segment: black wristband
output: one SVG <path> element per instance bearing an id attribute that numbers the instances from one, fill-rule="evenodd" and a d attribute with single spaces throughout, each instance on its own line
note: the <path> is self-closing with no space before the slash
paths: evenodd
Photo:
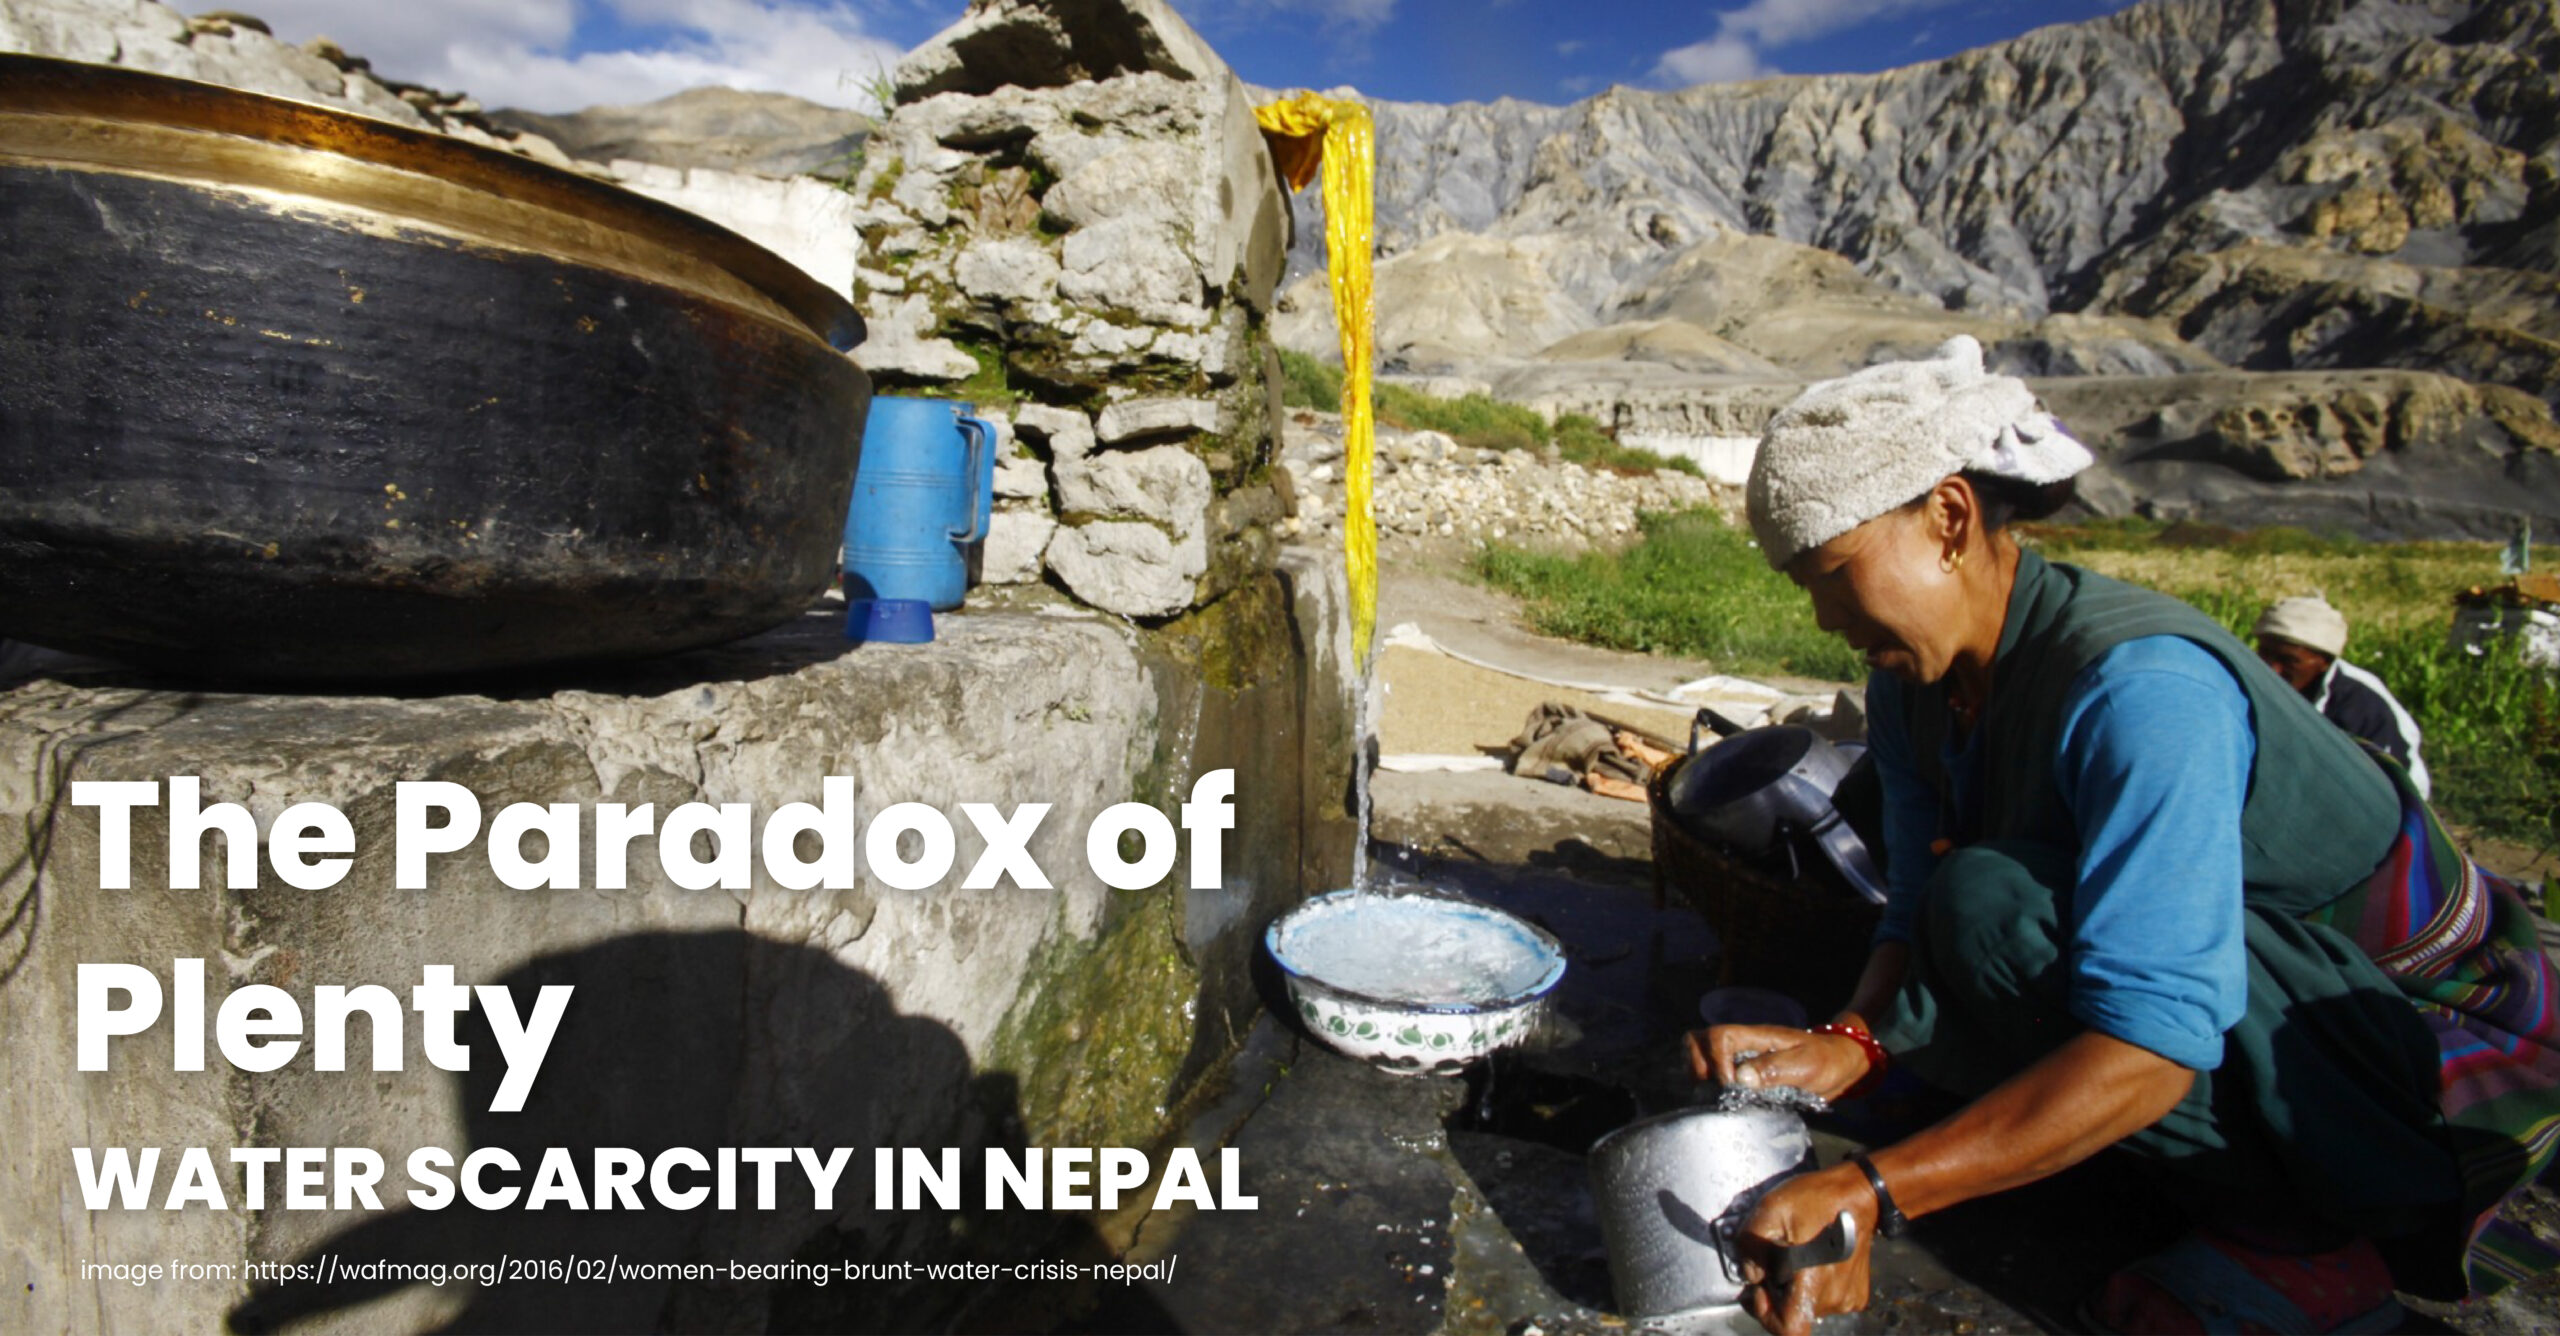
<path id="1" fill-rule="evenodd" d="M 1852 1152 L 1846 1160 L 1857 1166 L 1864 1175 L 1876 1199 L 1878 1209 L 1876 1230 L 1881 1238 L 1898 1238 L 1907 1230 L 1908 1222 L 1896 1203 L 1884 1179 L 1864 1152 Z"/>

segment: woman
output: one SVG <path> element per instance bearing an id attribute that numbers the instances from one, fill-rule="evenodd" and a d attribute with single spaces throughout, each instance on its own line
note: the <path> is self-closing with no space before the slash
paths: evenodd
<path id="1" fill-rule="evenodd" d="M 2182 603 L 2025 553 L 2003 529 L 2013 515 L 2048 513 L 2089 458 L 2012 378 L 1986 375 L 1977 343 L 1958 337 L 1927 361 L 1887 364 L 1813 387 L 1771 421 L 1748 485 L 1751 520 L 1768 560 L 1812 596 L 1818 623 L 1866 655 L 1871 741 L 1885 791 L 1889 902 L 1871 959 L 1847 1008 L 1817 1030 L 1724 1026 L 1690 1037 L 1700 1077 L 1852 1096 L 1894 1063 L 1971 1102 L 1943 1122 L 1870 1154 L 1788 1180 L 1761 1200 L 1747 1231 L 1777 1245 L 1809 1241 L 1844 1211 L 1861 1226 L 1854 1258 L 1751 1293 L 1755 1313 L 1773 1332 L 1804 1333 L 1817 1316 L 1866 1306 L 1869 1238 L 1929 1212 L 2051 1175 L 2112 1145 L 2147 1158 L 2201 1222 L 2180 1246 L 2110 1277 L 2084 1316 L 2116 1330 L 2383 1330 L 2399 1316 L 2392 1289 L 2460 1298 L 2550 1263 L 2520 1234 L 2487 1230 L 2501 1200 L 2547 1164 L 2560 1130 L 2560 996 L 2520 899 L 2461 859 L 2401 775 L 2320 718 L 2231 635 Z"/>

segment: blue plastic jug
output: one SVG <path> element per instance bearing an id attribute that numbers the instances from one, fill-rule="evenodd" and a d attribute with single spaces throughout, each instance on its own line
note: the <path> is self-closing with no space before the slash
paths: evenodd
<path id="1" fill-rule="evenodd" d="M 984 539 L 992 508 L 993 430 L 968 404 L 948 400 L 876 395 L 871 402 L 844 531 L 844 586 L 847 599 L 910 599 L 926 601 L 937 612 L 960 607 L 968 583 L 967 548 Z"/>

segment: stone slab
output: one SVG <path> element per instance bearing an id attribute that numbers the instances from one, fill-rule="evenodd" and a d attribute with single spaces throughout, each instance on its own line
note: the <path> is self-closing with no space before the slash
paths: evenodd
<path id="1" fill-rule="evenodd" d="M 1271 681 L 1291 728 L 1163 745 L 1161 676 L 1178 670 L 1115 620 L 1023 612 L 946 615 L 932 645 L 847 647 L 831 610 L 746 642 L 606 673 L 439 696 L 267 696 L 210 692 L 113 671 L 36 678 L 0 694 L 0 981 L 0 1041 L 11 1055 L 0 1115 L 21 1148 L 0 1171 L 0 1328 L 194 1330 L 306 1320 L 307 1330 L 604 1328 L 762 1323 L 773 1285 L 443 1288 L 65 1285 L 82 1257 L 294 1261 L 339 1252 L 415 1262 L 622 1251 L 656 1259 L 789 1257 L 819 1230 L 851 1231 L 882 1257 L 907 1256 L 926 1217 L 876 1217 L 857 1166 L 833 1212 L 788 1197 L 775 1212 L 496 1212 L 346 1211 L 81 1210 L 70 1146 L 366 1145 L 386 1152 L 394 1186 L 411 1147 L 514 1147 L 530 1167 L 542 1147 L 962 1144 L 1023 1120 L 992 1046 L 1019 1002 L 1136 897 L 1106 891 L 1087 867 L 1082 834 L 1103 807 L 1132 798 L 1146 772 L 1180 796 L 1195 757 L 1254 777 L 1285 772 L 1268 739 L 1295 746 L 1302 678 L 1289 660 Z M 953 815 L 957 877 L 985 847 L 959 804 L 1052 804 L 1029 850 L 1057 888 L 897 891 L 868 876 L 848 891 L 786 891 L 760 872 L 744 889 L 680 890 L 637 845 L 628 890 L 599 890 L 591 860 L 573 890 L 512 891 L 494 880 L 482 844 L 431 860 L 427 891 L 393 889 L 389 829 L 396 780 L 449 779 L 473 789 L 489 816 L 509 802 L 746 803 L 759 821 L 784 802 L 817 802 L 825 775 L 853 776 L 861 813 L 904 800 Z M 489 1113 L 494 1056 L 457 1080 L 427 1062 L 417 1024 L 405 1025 L 402 1071 L 315 1073 L 307 1057 L 271 1073 L 173 1071 L 170 1020 L 123 1044 L 108 1072 L 74 1071 L 74 980 L 79 962 L 131 961 L 166 976 L 177 957 L 209 959 L 216 993 L 250 981 L 282 986 L 308 1011 L 318 984 L 413 986 L 429 961 L 476 985 L 573 984 L 577 1001 L 523 1113 Z M 245 890 L 170 890 L 163 817 L 138 814 L 133 891 L 101 890 L 97 812 L 65 801 L 74 782 L 201 776 L 206 801 L 240 801 L 264 824 L 291 802 L 323 801 L 348 814 L 358 836 L 353 870 L 333 889 L 301 892 L 267 873 Z M 1220 933 L 1246 939 L 1326 856 L 1296 840 L 1302 799 L 1243 780 L 1238 797 L 1256 831 L 1235 845 L 1228 871 L 1258 894 Z M 1230 1004 L 1188 994 L 1154 999 L 1178 1034 Z M 1208 1034 L 1194 1070 L 1229 1046 Z"/>

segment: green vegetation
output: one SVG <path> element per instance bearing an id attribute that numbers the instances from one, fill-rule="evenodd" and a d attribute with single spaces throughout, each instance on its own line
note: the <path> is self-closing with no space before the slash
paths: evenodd
<path id="1" fill-rule="evenodd" d="M 1709 509 L 1639 516 L 1642 538 L 1621 553 L 1592 552 L 1568 558 L 1495 543 L 1481 551 L 1474 568 L 1487 582 L 1525 598 L 1531 623 L 1542 632 L 1616 648 L 1708 658 L 1732 672 L 1778 672 L 1841 681 L 1862 681 L 1866 671 L 1859 656 L 1815 626 L 1809 602 L 1785 577 L 1769 569 L 1750 537 Z"/>
<path id="2" fill-rule="evenodd" d="M 1402 430 L 1437 430 L 1468 448 L 1512 450 L 1557 446 L 1561 457 L 1589 466 L 1631 472 L 1667 469 L 1697 474 L 1694 463 L 1615 443 L 1594 419 L 1570 413 L 1551 423 L 1536 411 L 1475 393 L 1453 400 L 1432 396 L 1402 385 L 1379 384 L 1373 393 L 1373 408 L 1379 423 Z M 1284 405 L 1331 412 L 1339 409 L 1344 375 L 1342 369 L 1302 353 L 1281 349 Z"/>
<path id="3" fill-rule="evenodd" d="M 2509 646 L 2477 660 L 2448 646 L 2453 590 L 2499 581 L 2495 545 L 2475 543 L 2370 543 L 2283 527 L 2245 532 L 2199 525 L 2127 520 L 2068 526 L 2027 526 L 2022 534 L 2048 556 L 2169 592 L 2195 605 L 2244 637 L 2266 603 L 2293 594 L 2319 592 L 2344 613 L 2352 630 L 2345 657 L 2380 677 L 2418 722 L 2438 811 L 2449 820 L 2492 836 L 2541 847 L 2560 842 L 2560 690 L 2550 675 L 2522 665 Z M 2560 561 L 2560 550 L 2537 548 L 2538 569 Z"/>
<path id="4" fill-rule="evenodd" d="M 988 1070 L 1009 1073 L 1018 1081 L 1025 1131 L 1033 1145 L 1149 1145 L 1160 1137 L 1178 1074 L 1192 1042 L 1191 1007 L 1199 992 L 1199 976 L 1182 955 L 1176 893 L 1160 890 L 1114 893 L 1116 919 L 1095 938 L 1085 941 L 1061 926 L 1053 927 L 990 1045 Z"/>
<path id="5" fill-rule="evenodd" d="M 874 115 L 885 119 L 895 107 L 897 99 L 897 88 L 894 75 L 886 64 L 875 59 L 869 76 L 856 76 L 850 71 L 840 71 L 837 81 L 839 88 L 849 86 L 871 101 Z"/>
<path id="6" fill-rule="evenodd" d="M 869 193 L 871 198 L 877 200 L 886 200 L 892 195 L 903 174 L 903 160 L 892 158 L 883 166 L 875 176 Z"/>
<path id="7" fill-rule="evenodd" d="M 984 409 L 1003 411 L 1011 409 L 1023 396 L 1012 387 L 1002 352 L 988 344 L 966 340 L 955 340 L 956 344 L 978 364 L 978 371 L 956 385 L 946 387 L 920 386 L 911 392 L 928 397 L 946 397 L 961 400 Z"/>
<path id="8" fill-rule="evenodd" d="M 1344 375 L 1342 370 L 1311 356 L 1284 348 L 1277 351 L 1283 375 L 1283 402 L 1288 407 L 1310 408 L 1329 412 L 1338 411 Z"/>
<path id="9" fill-rule="evenodd" d="M 866 141 L 857 144 L 804 173 L 848 193 L 853 193 L 866 159 Z"/>
<path id="10" fill-rule="evenodd" d="M 849 193 L 853 192 L 866 161 L 868 133 L 877 130 L 879 121 L 886 118 L 895 103 L 895 79 L 886 67 L 875 60 L 872 75 L 859 79 L 849 71 L 840 71 L 837 82 L 839 87 L 853 87 L 873 102 L 872 122 L 864 137 L 846 150 L 806 173 Z M 878 190 L 874 195 L 885 196 L 885 190 Z"/>

